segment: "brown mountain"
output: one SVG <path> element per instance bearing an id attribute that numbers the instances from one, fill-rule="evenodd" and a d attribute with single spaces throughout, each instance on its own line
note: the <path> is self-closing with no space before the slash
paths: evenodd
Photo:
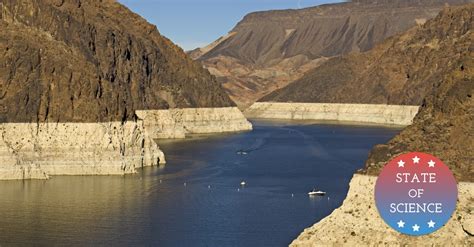
<path id="1" fill-rule="evenodd" d="M 452 37 L 452 46 L 457 46 L 457 53 L 446 53 L 441 48 L 439 52 L 451 57 L 450 61 L 444 64 L 439 63 L 438 67 L 445 67 L 445 72 L 437 75 L 436 71 L 430 71 L 436 79 L 430 80 L 429 94 L 424 100 L 421 108 L 412 125 L 405 129 L 387 144 L 376 146 L 372 151 L 366 164 L 365 173 L 376 175 L 384 164 L 392 157 L 410 151 L 420 151 L 434 154 L 443 160 L 451 169 L 458 180 L 474 182 L 474 58 L 474 3 L 466 7 L 447 9 L 433 21 L 425 25 L 426 35 L 420 36 L 420 41 L 425 42 L 429 41 L 428 36 L 431 40 L 442 39 L 446 36 Z M 456 39 L 465 41 L 464 45 L 460 45 Z"/>
<path id="2" fill-rule="evenodd" d="M 371 1 L 355 1 L 347 3 L 332 4 L 298 10 L 287 10 L 258 12 L 249 14 L 228 34 L 207 47 L 190 52 L 191 56 L 202 61 L 212 74 L 216 75 L 228 93 L 238 104 L 245 106 L 255 101 L 259 98 L 299 78 L 306 72 L 318 66 L 328 58 L 352 52 L 366 51 L 390 36 L 402 32 L 435 16 L 445 3 L 456 4 L 466 2 L 462 0 L 441 1 L 435 0 L 409 0 L 387 1 L 373 0 Z"/>
<path id="3" fill-rule="evenodd" d="M 161 35 L 155 27 L 117 2 L 110 0 L 97 1 L 93 0 L 0 0 L 0 122 L 25 122 L 46 121 L 89 122 L 133 119 L 136 109 L 156 109 L 180 107 L 206 107 L 234 105 L 216 81 L 200 64 L 193 61 L 178 47 Z"/>
<path id="4" fill-rule="evenodd" d="M 410 151 L 420 151 L 434 154 L 447 163 L 452 169 L 458 179 L 474 181 L 474 170 L 472 165 L 474 160 L 474 86 L 474 32 L 474 3 L 465 6 L 446 8 L 439 15 L 422 26 L 390 39 L 368 52 L 360 54 L 354 54 L 332 59 L 306 75 L 300 80 L 263 98 L 262 101 L 285 101 L 308 102 L 414 104 L 422 106 L 412 125 L 408 127 L 386 145 L 380 145 L 374 148 L 367 162 L 366 173 L 377 174 L 379 170 L 388 160 L 396 155 Z"/>
<path id="5" fill-rule="evenodd" d="M 303 102 L 355 103 L 401 104 L 414 105 L 420 105 L 425 95 L 431 91 L 434 84 L 440 78 L 454 70 L 472 43 L 471 37 L 465 33 L 471 30 L 468 22 L 454 26 L 442 27 L 436 18 L 421 27 L 412 29 L 401 35 L 392 37 L 368 52 L 348 55 L 331 59 L 317 68 L 309 72 L 299 80 L 262 98 L 260 101 Z M 441 28 L 450 28 L 454 30 L 450 33 Z"/>

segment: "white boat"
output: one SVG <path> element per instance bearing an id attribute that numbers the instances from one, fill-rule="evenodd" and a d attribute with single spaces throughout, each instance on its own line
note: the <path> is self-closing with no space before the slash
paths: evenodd
<path id="1" fill-rule="evenodd" d="M 243 180 L 240 184 L 242 185 L 240 186 L 245 186 L 246 184 L 245 180 L 244 182 Z"/>
<path id="2" fill-rule="evenodd" d="M 311 196 L 323 196 L 327 193 L 326 192 L 318 190 L 317 192 L 316 189 L 311 190 L 313 191 L 308 192 L 308 195 Z"/>

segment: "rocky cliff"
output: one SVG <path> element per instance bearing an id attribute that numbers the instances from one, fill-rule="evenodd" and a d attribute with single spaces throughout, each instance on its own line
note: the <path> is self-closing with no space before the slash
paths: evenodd
<path id="1" fill-rule="evenodd" d="M 187 110 L 175 108 L 195 108 L 194 115 L 214 108 L 225 109 L 218 112 L 223 119 L 228 112 L 235 112 L 234 104 L 213 76 L 198 63 L 191 60 L 182 50 L 160 34 L 155 27 L 114 0 L 95 1 L 91 0 L 0 0 L 0 179 L 15 179 L 46 178 L 52 175 L 132 174 L 138 168 L 165 162 L 164 155 L 153 140 L 156 129 L 145 127 L 158 125 L 168 119 L 156 118 L 153 122 L 139 118 L 137 112 L 158 110 L 178 112 Z M 227 126 L 225 120 L 211 125 L 216 117 L 203 114 L 197 124 L 210 124 L 209 132 L 234 131 L 252 129 L 240 111 L 233 115 L 236 120 Z"/>
<path id="2" fill-rule="evenodd" d="M 246 116 L 250 118 L 275 119 L 306 120 L 337 121 L 371 124 L 392 125 L 412 125 L 413 119 L 419 110 L 419 106 L 397 105 L 356 104 L 348 104 L 308 103 L 286 103 L 264 102 L 256 102 L 244 112 Z"/>
<path id="3" fill-rule="evenodd" d="M 16 122 L 49 121 L 70 122 L 121 121 L 134 119 L 135 110 L 158 109 L 181 107 L 221 107 L 234 105 L 213 77 L 197 63 L 188 58 L 182 50 L 160 34 L 155 27 L 114 0 L 97 1 L 87 0 L 0 0 L 0 48 L 1 52 L 0 73 L 0 122 Z"/>
<path id="4" fill-rule="evenodd" d="M 387 1 L 379 0 L 372 1 L 355 1 L 347 3 L 332 4 L 298 10 L 288 10 L 257 12 L 248 15 L 228 34 L 207 47 L 190 52 L 194 58 L 201 60 L 204 64 L 223 84 L 226 90 L 235 101 L 242 106 L 247 106 L 261 97 L 277 89 L 281 88 L 302 76 L 305 72 L 317 67 L 328 58 L 352 52 L 367 51 L 390 36 L 402 32 L 435 16 L 445 3 L 454 4 L 466 2 L 454 0 L 449 1 L 427 0 L 418 1 L 410 0 Z"/>
<path id="5" fill-rule="evenodd" d="M 136 172 L 136 169 L 146 166 L 154 166 L 165 162 L 163 153 L 144 128 L 143 121 L 133 122 L 129 121 L 124 123 L 120 122 L 88 123 L 41 123 L 37 124 L 23 123 L 10 123 L 0 124 L 0 180 L 21 179 L 46 179 L 53 175 L 122 175 Z"/>
<path id="6" fill-rule="evenodd" d="M 420 36 L 419 39 L 425 43 L 432 43 L 445 37 L 453 37 L 449 44 L 454 47 L 442 46 L 438 50 L 446 59 L 445 63 L 437 62 L 440 71 L 434 70 L 423 71 L 429 75 L 428 93 L 413 124 L 405 129 L 388 143 L 376 146 L 372 151 L 366 164 L 365 174 L 377 175 L 380 169 L 390 158 L 405 152 L 414 151 L 420 151 L 434 154 L 446 163 L 451 169 L 458 180 L 474 182 L 474 75 L 474 35 L 473 31 L 474 25 L 474 3 L 465 7 L 445 9 L 438 17 L 424 27 L 429 36 Z M 456 49 L 457 53 L 445 53 L 451 49 Z"/>
<path id="7" fill-rule="evenodd" d="M 152 139 L 169 139 L 184 138 L 190 134 L 201 134 L 220 133 L 241 131 L 252 130 L 252 125 L 244 116 L 242 112 L 236 107 L 225 107 L 221 108 L 191 108 L 181 109 L 159 110 L 155 110 L 137 111 L 137 116 L 144 121 L 145 128 Z"/>

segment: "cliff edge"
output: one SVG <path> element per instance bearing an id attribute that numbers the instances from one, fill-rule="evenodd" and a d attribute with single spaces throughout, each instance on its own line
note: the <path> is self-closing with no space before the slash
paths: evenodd
<path id="1" fill-rule="evenodd" d="M 134 173 L 139 168 L 166 162 L 164 156 L 153 139 L 156 131 L 145 127 L 158 124 L 139 118 L 137 111 L 161 111 L 186 112 L 185 108 L 194 108 L 197 115 L 213 108 L 223 108 L 233 113 L 235 121 L 229 125 L 215 117 L 209 117 L 208 122 L 216 121 L 215 128 L 207 132 L 236 131 L 251 129 L 251 125 L 240 112 L 235 112 L 234 104 L 213 76 L 198 63 L 190 59 L 181 49 L 159 33 L 155 27 L 114 0 L 95 1 L 91 0 L 0 0 L 0 179 L 38 179 L 47 178 L 51 175 L 102 175 Z M 191 118 L 182 122 L 188 125 L 203 123 Z M 166 121 L 161 118 L 154 121 Z"/>

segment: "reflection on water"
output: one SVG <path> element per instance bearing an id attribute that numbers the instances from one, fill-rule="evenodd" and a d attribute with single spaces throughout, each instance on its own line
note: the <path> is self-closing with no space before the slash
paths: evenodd
<path id="1" fill-rule="evenodd" d="M 167 155 L 168 166 L 160 168 L 147 168 L 137 174 L 122 177 L 116 176 L 55 177 L 47 181 L 12 181 L 0 182 L 0 245 L 124 245 L 197 246 L 285 246 L 304 229 L 325 216 L 341 204 L 345 196 L 352 173 L 363 165 L 371 146 L 386 141 L 400 130 L 376 127 L 324 125 L 286 125 L 278 123 L 258 122 L 253 132 L 205 137 L 195 137 L 189 140 L 158 142 Z M 328 193 L 325 197 L 308 197 L 307 192 L 314 187 L 320 188 Z M 238 154 L 238 150 L 246 150 L 246 155 Z M 243 179 L 248 183 L 243 187 L 239 184 Z"/>

